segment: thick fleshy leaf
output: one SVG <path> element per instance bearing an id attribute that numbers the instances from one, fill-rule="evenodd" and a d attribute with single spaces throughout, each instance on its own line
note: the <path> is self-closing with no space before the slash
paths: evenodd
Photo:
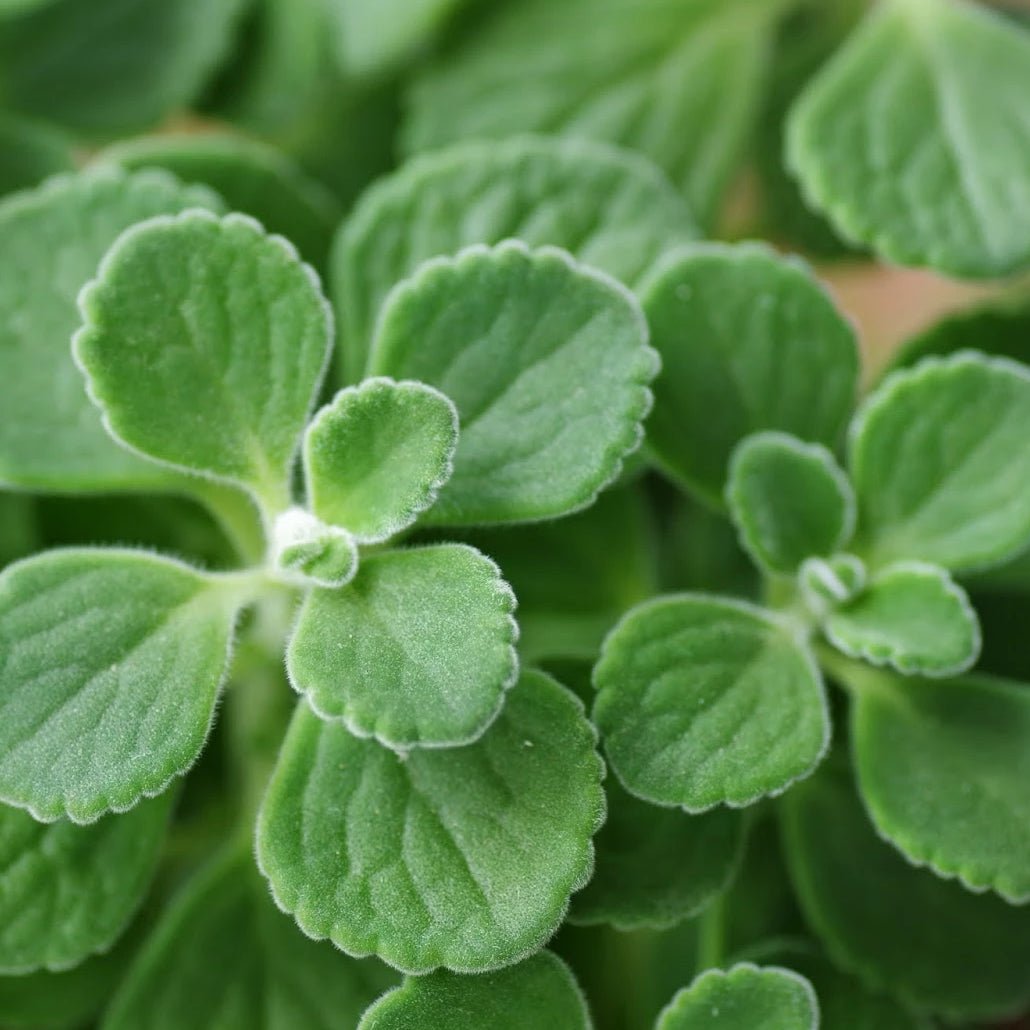
<path id="1" fill-rule="evenodd" d="M 652 341 L 662 357 L 662 371 L 654 384 L 655 408 L 648 425 L 648 444 L 666 470 L 716 504 L 721 504 L 731 453 L 739 441 L 759 430 L 778 430 L 834 449 L 840 441 L 852 410 L 858 381 L 858 357 L 855 335 L 825 292 L 798 261 L 777 256 L 762 245 L 695 245 L 666 260 L 643 292 L 644 306 L 652 333 Z"/>
<path id="2" fill-rule="evenodd" d="M 124 450 L 105 431 L 70 354 L 70 339 L 80 321 L 75 298 L 121 231 L 141 220 L 191 207 L 220 207 L 220 200 L 205 187 L 185 187 L 165 173 L 151 170 L 130 175 L 114 169 L 98 169 L 85 173 L 53 179 L 37 190 L 12 196 L 0 205 L 0 343 L 0 481 L 36 490 L 99 490 L 162 487 L 171 480 L 170 474 Z"/>
<path id="3" fill-rule="evenodd" d="M 726 495 L 730 511 L 741 537 L 742 544 L 759 565 L 775 573 L 793 574 L 807 557 L 832 555 L 846 544 L 854 530 L 856 513 L 854 496 L 849 481 L 828 450 L 820 444 L 806 444 L 789 434 L 767 431 L 747 437 L 732 453 Z"/>
<path id="4" fill-rule="evenodd" d="M 329 945 L 308 940 L 273 904 L 247 853 L 222 856 L 200 872 L 173 901 L 124 980 L 102 1022 L 103 1030 L 184 1030 L 199 1026 L 228 1030 L 352 1030 L 365 1007 L 397 977 L 379 962 L 348 959 Z"/>
<path id="5" fill-rule="evenodd" d="M 660 1015 L 655 1030 L 758 1030 L 819 1030 L 819 1006 L 814 990 L 805 978 L 790 970 L 776 967 L 761 968 L 749 963 L 739 963 L 728 970 L 710 969 L 700 974 L 689 986 L 678 993 Z"/>
<path id="6" fill-rule="evenodd" d="M 289 580 L 296 579 L 298 583 L 329 588 L 339 588 L 349 583 L 357 572 L 359 557 L 357 542 L 347 530 L 323 523 L 304 509 L 292 507 L 277 517 L 272 529 L 272 550 L 274 566 Z"/>
<path id="7" fill-rule="evenodd" d="M 33 187 L 49 176 L 74 169 L 71 141 L 61 133 L 48 126 L 5 114 L 0 115 L 0 195 Z"/>
<path id="8" fill-rule="evenodd" d="M 561 685 L 539 673 L 527 671 L 509 697 L 500 717 L 481 739 L 468 747 L 440 750 L 418 749 L 403 758 L 371 741 L 356 739 L 341 725 L 320 721 L 305 704 L 298 707 L 258 819 L 258 861 L 281 908 L 293 913 L 304 932 L 316 938 L 328 937 L 354 956 L 374 953 L 405 972 L 424 973 L 442 966 L 460 972 L 484 971 L 511 963 L 539 948 L 561 923 L 570 895 L 588 880 L 594 859 L 591 838 L 604 818 L 603 765 L 595 750 L 595 736 L 578 703 Z"/>
<path id="9" fill-rule="evenodd" d="M 109 430 L 133 449 L 161 463 L 244 485 L 275 512 L 287 507 L 291 464 L 316 396 L 332 343 L 332 317 L 314 274 L 284 239 L 268 235 L 249 217 L 232 214 L 220 220 L 202 211 L 189 211 L 175 218 L 155 218 L 124 233 L 103 260 L 97 277 L 78 298 L 84 323 L 72 345 Z"/>
<path id="10" fill-rule="evenodd" d="M 618 472 L 624 458 L 638 447 L 652 398 L 648 387 L 657 370 L 657 357 L 647 345 L 647 327 L 633 296 L 611 278 L 577 264 L 565 252 L 549 247 L 533 251 L 512 240 L 493 249 L 471 247 L 456 258 L 430 261 L 411 279 L 395 288 L 382 312 L 370 364 L 371 373 L 422 381 L 438 388 L 456 404 L 462 424 L 453 474 L 426 520 L 441 525 L 529 521 L 556 517 L 588 506 Z"/>
<path id="11" fill-rule="evenodd" d="M 868 581 L 868 572 L 863 561 L 852 554 L 841 553 L 825 558 L 808 558 L 801 565 L 798 576 L 800 592 L 810 611 L 820 623 L 825 622 L 831 613 L 856 598 L 865 588 Z M 939 569 L 939 574 L 946 575 Z"/>
<path id="12" fill-rule="evenodd" d="M 440 490 L 450 476 L 458 440 L 458 413 L 451 401 L 436 389 L 418 382 L 397 382 L 379 377 L 339 392 L 330 404 L 321 409 L 304 434 L 304 463 L 311 510 L 326 523 L 346 528 L 360 543 L 382 542 L 412 525 L 434 502 Z"/>
<path id="13" fill-rule="evenodd" d="M 122 811 L 159 792 L 192 764 L 204 744 L 227 663 L 236 611 L 244 599 L 232 579 L 204 575 L 180 563 L 141 552 L 69 549 L 45 553 L 11 565 L 0 574 L 0 800 L 28 809 L 39 819 L 48 821 L 67 816 L 77 822 L 90 823 L 108 810 Z"/>
<path id="14" fill-rule="evenodd" d="M 38 969 L 65 970 L 94 954 L 108 949 L 125 928 L 143 897 L 156 868 L 172 800 L 172 793 L 146 801 L 128 814 L 108 816 L 86 828 L 63 820 L 48 824 L 39 823 L 24 811 L 0 804 L 0 972 L 22 974 Z"/>
<path id="15" fill-rule="evenodd" d="M 942 681 L 911 681 L 880 675 L 857 693 L 853 720 L 854 756 L 861 794 L 878 831 L 918 864 L 924 864 L 943 876 L 955 876 L 973 890 L 992 889 L 1014 903 L 1030 902 L 1030 690 L 1022 684 L 979 676 Z"/>
<path id="16" fill-rule="evenodd" d="M 403 985 L 386 994 L 368 1009 L 362 1018 L 357 1030 L 473 1030 L 489 1027 L 493 1030 L 539 1030 L 545 1026 L 566 1030 L 590 1030 L 592 1025 L 585 1000 L 571 972 L 564 962 L 549 951 L 541 951 L 519 964 L 478 976 L 465 976 L 441 970 L 424 977 L 407 978 Z"/>
<path id="17" fill-rule="evenodd" d="M 682 594 L 655 599 L 632 610 L 608 636 L 593 675 L 598 694 L 593 712 L 612 768 L 629 792 L 654 803 L 702 811 L 720 803 L 740 807 L 785 790 L 793 781 L 810 773 L 823 756 L 829 741 L 830 727 L 822 679 L 805 644 L 796 638 L 791 628 L 757 607 L 714 596 Z"/>
<path id="18" fill-rule="evenodd" d="M 976 614 L 964 590 L 939 567 L 918 562 L 901 562 L 888 567 L 873 577 L 857 597 L 833 611 L 822 626 L 828 638 L 842 653 L 881 665 L 889 665 L 905 675 L 950 676 L 966 670 L 974 663 L 980 652 L 981 634 Z"/>
<path id="19" fill-rule="evenodd" d="M 1030 542 L 1030 451 L 1025 442 L 1030 419 L 1030 370 L 1014 362 L 965 352 L 946 359 L 929 358 L 888 378 L 863 406 L 851 428 L 851 471 L 860 506 L 860 530 L 874 558 L 880 565 L 897 560 L 921 560 L 958 570 L 1000 562 Z"/>
<path id="20" fill-rule="evenodd" d="M 1025 101 L 1030 89 L 1030 34 L 979 5 L 958 0 L 890 0 L 877 8 L 806 90 L 791 113 L 787 142 L 788 160 L 810 200 L 828 214 L 842 234 L 871 246 L 894 263 L 931 266 L 954 275 L 999 276 L 1030 264 L 1030 127 L 1025 120 Z"/>
<path id="21" fill-rule="evenodd" d="M 958 1018 L 996 1018 L 1021 1011 L 1030 1001 L 1030 910 L 1013 906 L 992 895 L 979 895 L 913 865 L 878 837 L 848 781 L 845 762 L 835 769 L 831 760 L 820 774 L 788 793 L 781 804 L 785 842 L 792 879 L 806 917 L 837 965 L 858 975 L 870 987 L 895 993 L 915 1006 Z"/>
<path id="22" fill-rule="evenodd" d="M 551 245 L 562 247 L 583 263 L 606 272 L 633 289 L 639 285 L 663 251 L 696 238 L 697 230 L 687 205 L 664 176 L 641 155 L 594 142 L 566 138 L 522 137 L 495 142 L 469 142 L 415 158 L 393 175 L 380 181 L 365 194 L 338 234 L 332 259 L 332 286 L 342 339 L 343 374 L 348 381 L 358 381 L 364 372 L 376 317 L 391 287 L 413 274 L 425 260 L 454 253 L 472 244 L 492 245 L 514 237 L 532 246 Z"/>

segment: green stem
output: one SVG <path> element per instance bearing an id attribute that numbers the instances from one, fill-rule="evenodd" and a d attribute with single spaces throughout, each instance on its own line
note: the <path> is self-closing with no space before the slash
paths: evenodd
<path id="1" fill-rule="evenodd" d="M 265 562 L 266 538 L 262 516 L 254 500 L 243 490 L 210 480 L 193 479 L 190 484 L 191 491 L 207 508 L 219 524 L 243 562 L 249 565 L 259 565 Z"/>
<path id="2" fill-rule="evenodd" d="M 725 957 L 726 934 L 725 917 L 725 894 L 720 894 L 711 902 L 698 919 L 698 950 L 697 973 L 712 968 L 719 968 Z"/>
<path id="3" fill-rule="evenodd" d="M 822 669 L 840 686 L 852 695 L 883 690 L 889 680 L 889 675 L 861 661 L 848 657 L 824 642 L 819 642 L 815 646 L 817 660 Z"/>

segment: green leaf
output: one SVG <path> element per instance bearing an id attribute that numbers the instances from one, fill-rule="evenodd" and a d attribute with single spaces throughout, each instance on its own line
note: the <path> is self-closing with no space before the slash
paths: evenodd
<path id="1" fill-rule="evenodd" d="M 287 669 L 291 682 L 323 719 L 341 719 L 351 732 L 395 748 L 455 746 L 477 739 L 495 718 L 517 676 L 515 598 L 496 565 L 474 548 L 459 544 L 442 544 L 404 550 L 394 550 L 367 556 L 346 590 L 314 589 L 305 600 L 287 650 Z"/>
<path id="2" fill-rule="evenodd" d="M 564 248 L 585 264 L 606 272 L 633 289 L 639 284 L 665 249 L 694 239 L 698 233 L 688 207 L 665 177 L 641 155 L 602 144 L 567 138 L 522 137 L 494 142 L 469 142 L 415 158 L 370 189 L 338 232 L 331 267 L 333 296 L 340 324 L 344 378 L 354 382 L 363 376 L 377 315 L 390 289 L 431 258 L 452 254 L 471 244 L 494 244 L 515 237 L 534 247 L 549 244 Z"/>
<path id="3" fill-rule="evenodd" d="M 0 972 L 22 974 L 41 969 L 56 971 L 70 969 L 94 953 L 106 951 L 124 930 L 151 882 L 165 835 L 173 792 L 141 804 L 128 814 L 108 816 L 85 828 L 63 820 L 48 824 L 39 823 L 26 812 L 0 804 Z"/>
<path id="4" fill-rule="evenodd" d="M 345 529 L 324 524 L 303 509 L 294 506 L 276 518 L 272 533 L 274 566 L 289 580 L 296 579 L 300 585 L 315 585 L 327 588 L 338 588 L 350 583 L 357 571 L 359 559 L 358 546 L 353 536 Z"/>
<path id="5" fill-rule="evenodd" d="M 293 247 L 280 237 L 269 236 L 249 217 L 232 214 L 220 220 L 203 211 L 189 211 L 175 218 L 155 218 L 124 233 L 105 257 L 97 277 L 79 296 L 84 324 L 73 340 L 74 355 L 88 377 L 90 395 L 103 411 L 106 427 L 129 447 L 157 461 L 248 487 L 275 513 L 287 507 L 290 471 L 300 436 L 311 412 L 332 344 L 331 315 L 312 270 L 300 262 Z"/>
<path id="6" fill-rule="evenodd" d="M 365 1007 L 397 977 L 375 961 L 360 962 L 346 957 L 328 945 L 310 941 L 273 905 L 248 853 L 222 855 L 199 872 L 172 902 L 118 991 L 102 1023 L 103 1030 L 181 1030 L 188 1027 L 216 1027 L 220 1030 L 352 1030 Z"/>
<path id="7" fill-rule="evenodd" d="M 739 963 L 728 970 L 710 969 L 700 974 L 689 986 L 678 993 L 660 1015 L 656 1024 L 656 1030 L 742 1030 L 816 1030 L 819 1026 L 819 1005 L 812 985 L 803 977 L 787 969 L 774 967 L 761 968 L 749 963 Z"/>
<path id="8" fill-rule="evenodd" d="M 834 646 L 851 657 L 864 659 L 876 665 L 889 665 L 905 675 L 952 676 L 969 669 L 980 654 L 981 634 L 976 614 L 964 590 L 939 567 L 919 562 L 899 562 L 874 575 L 865 590 L 830 614 L 823 627 L 827 637 Z"/>
<path id="9" fill-rule="evenodd" d="M 757 115 L 772 32 L 783 4 L 775 0 L 711 0 L 671 5 L 661 0 L 531 0 L 499 11 L 456 52 L 445 54 L 414 82 L 403 141 L 409 151 L 433 149 L 462 138 L 503 138 L 521 132 L 544 132 L 616 143 L 650 156 L 682 187 L 692 207 L 707 224 L 713 219 L 723 192 L 738 163 Z"/>
<path id="10" fill-rule="evenodd" d="M 726 491 L 727 503 L 744 547 L 758 565 L 775 573 L 793 574 L 808 556 L 829 555 L 845 546 L 854 531 L 856 511 L 854 496 L 849 481 L 828 450 L 819 444 L 807 444 L 785 433 L 766 431 L 746 438 L 732 452 Z"/>
<path id="11" fill-rule="evenodd" d="M 649 802 L 699 812 L 721 803 L 739 807 L 781 792 L 814 769 L 828 747 L 830 728 L 822 679 L 805 644 L 796 639 L 790 627 L 759 608 L 733 600 L 703 595 L 682 594 L 655 599 L 632 610 L 608 636 L 593 675 L 598 694 L 593 713 L 612 768 L 629 792 Z"/>
<path id="12" fill-rule="evenodd" d="M 801 594 L 810 611 L 818 622 L 824 623 L 832 612 L 856 598 L 865 589 L 868 579 L 868 573 L 864 563 L 856 556 L 846 553 L 840 553 L 826 558 L 808 558 L 801 565 L 798 576 L 798 582 Z"/>
<path id="13" fill-rule="evenodd" d="M 69 340 L 80 322 L 75 299 L 84 282 L 93 274 L 102 256 L 123 230 L 144 218 L 198 206 L 220 208 L 220 200 L 204 187 L 185 187 L 165 173 L 153 171 L 128 174 L 112 169 L 98 169 L 77 175 L 55 178 L 34 192 L 17 194 L 0 203 L 0 330 L 0 482 L 37 490 L 100 490 L 168 487 L 170 474 L 128 453 L 110 438 L 86 395 L 81 376 L 71 358 Z"/>
<path id="14" fill-rule="evenodd" d="M 51 127 L 4 113 L 0 115 L 0 195 L 32 187 L 51 175 L 72 170 L 73 166 L 71 141 Z"/>
<path id="15" fill-rule="evenodd" d="M 404 758 L 316 717 L 305 704 L 298 707 L 266 795 L 258 825 L 258 859 L 280 907 L 293 914 L 304 931 L 315 938 L 329 937 L 351 955 L 375 954 L 408 973 L 425 973 L 442 966 L 460 972 L 485 971 L 518 961 L 542 945 L 561 923 L 570 895 L 589 879 L 593 857 L 591 838 L 604 818 L 603 765 L 595 750 L 595 735 L 579 704 L 566 690 L 541 673 L 525 672 L 493 727 L 473 746 L 441 750 L 415 750 Z"/>
<path id="16" fill-rule="evenodd" d="M 899 560 L 921 560 L 958 571 L 1003 561 L 1030 542 L 1030 448 L 1025 447 L 1030 415 L 1030 370 L 1011 361 L 966 352 L 944 359 L 928 358 L 914 368 L 893 374 L 866 402 L 851 427 L 850 466 L 860 506 L 859 526 L 874 560 L 880 565 Z"/>
<path id="17" fill-rule="evenodd" d="M 782 825 L 790 870 L 804 914 L 837 965 L 858 975 L 870 988 L 890 991 L 915 1006 L 957 1018 L 986 1019 L 1018 1013 L 1030 1002 L 1030 913 L 990 895 L 975 895 L 959 884 L 940 879 L 928 870 L 915 868 L 890 845 L 878 838 L 848 781 L 843 762 L 839 771 L 829 762 L 824 771 L 790 792 L 781 803 Z"/>
<path id="18" fill-rule="evenodd" d="M 730 456 L 737 443 L 754 432 L 771 428 L 835 449 L 852 412 L 858 379 L 858 353 L 854 333 L 821 287 L 798 260 L 779 257 L 762 245 L 694 245 L 667 259 L 643 291 L 644 307 L 652 332 L 652 341 L 662 357 L 662 371 L 654 385 L 655 407 L 648 426 L 648 445 L 667 471 L 715 504 L 721 505 Z"/>
<path id="19" fill-rule="evenodd" d="M 435 389 L 418 382 L 399 382 L 377 378 L 339 392 L 330 404 L 322 408 L 308 428 L 304 440 L 304 464 L 311 508 L 323 521 L 345 528 L 361 543 L 381 542 L 410 527 L 435 501 L 440 490 L 451 475 L 458 438 L 458 412 L 448 398 Z"/>
<path id="20" fill-rule="evenodd" d="M 854 755 L 861 794 L 878 831 L 918 864 L 925 864 L 942 876 L 956 876 L 972 890 L 993 889 L 1013 903 L 1030 902 L 1030 694 L 1024 684 L 978 676 L 942 681 L 901 681 L 881 675 L 856 695 L 853 721 Z"/>
<path id="21" fill-rule="evenodd" d="M 402 985 L 382 997 L 364 1013 L 357 1030 L 473 1030 L 489 1027 L 493 1030 L 539 1030 L 545 1026 L 566 1030 L 590 1030 L 592 1024 L 585 1000 L 571 972 L 564 962 L 549 951 L 541 951 L 517 965 L 478 976 L 465 976 L 441 970 L 424 977 L 406 978 Z"/>
<path id="22" fill-rule="evenodd" d="M 722 808 L 696 816 L 642 802 L 624 791 L 613 778 L 607 782 L 608 817 L 596 840 L 596 867 L 590 883 L 573 898 L 570 920 L 580 925 L 609 924 L 622 931 L 669 928 L 699 913 L 726 888 L 739 867 L 744 841 L 743 814 Z"/>
<path id="23" fill-rule="evenodd" d="M 47 822 L 67 815 L 75 822 L 90 823 L 109 810 L 122 811 L 165 789 L 173 778 L 187 771 L 204 744 L 228 660 L 232 627 L 241 599 L 232 579 L 206 576 L 178 562 L 134 551 L 70 549 L 45 553 L 11 565 L 0 574 L 0 798 Z"/>
<path id="24" fill-rule="evenodd" d="M 453 475 L 425 520 L 434 525 L 456 525 L 548 519 L 587 507 L 620 470 L 623 459 L 638 447 L 642 437 L 641 423 L 652 403 L 648 385 L 658 369 L 654 353 L 647 345 L 647 326 L 633 297 L 609 277 L 579 265 L 563 252 L 549 247 L 533 251 L 512 240 L 493 249 L 473 246 L 454 259 L 433 260 L 393 291 L 381 317 L 370 363 L 371 373 L 422 381 L 440 389 L 458 408 L 461 428 Z"/>
<path id="25" fill-rule="evenodd" d="M 1025 101 L 1030 89 L 1030 35 L 985 8 L 957 0 L 893 0 L 879 5 L 805 91 L 791 113 L 787 137 L 787 158 L 811 202 L 826 213 L 845 236 L 870 245 L 893 263 L 930 266 L 958 276 L 1001 276 L 1030 264 L 1030 176 L 1024 171 L 1030 161 L 1030 128 L 1025 119 Z"/>

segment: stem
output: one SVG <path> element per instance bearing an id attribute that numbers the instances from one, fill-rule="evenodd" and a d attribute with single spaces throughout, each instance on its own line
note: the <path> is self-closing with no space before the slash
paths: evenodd
<path id="1" fill-rule="evenodd" d="M 724 957 L 726 940 L 725 913 L 725 893 L 717 896 L 702 913 L 698 920 L 698 948 L 697 971 L 699 973 L 707 969 L 720 967 Z"/>
<path id="2" fill-rule="evenodd" d="M 254 500 L 243 490 L 210 480 L 195 478 L 190 483 L 191 492 L 200 500 L 214 517 L 241 559 L 248 565 L 255 565 L 264 563 L 266 547 L 265 531 L 261 514 Z"/>
<path id="3" fill-rule="evenodd" d="M 848 657 L 827 644 L 820 642 L 815 645 L 816 657 L 820 666 L 832 679 L 853 696 L 858 694 L 884 690 L 885 681 L 889 675 L 861 661 Z"/>

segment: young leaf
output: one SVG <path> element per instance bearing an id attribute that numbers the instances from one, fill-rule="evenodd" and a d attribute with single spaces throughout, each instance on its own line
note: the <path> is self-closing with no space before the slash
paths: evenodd
<path id="1" fill-rule="evenodd" d="M 793 574 L 808 556 L 830 555 L 846 545 L 855 527 L 855 500 L 849 481 L 828 450 L 819 444 L 807 444 L 787 434 L 769 431 L 748 436 L 732 452 L 725 497 L 744 546 L 757 564 L 774 573 Z"/>
<path id="2" fill-rule="evenodd" d="M 296 576 L 300 582 L 328 588 L 339 588 L 349 583 L 357 572 L 359 557 L 357 544 L 348 530 L 324 524 L 304 509 L 293 507 L 277 517 L 272 531 L 274 565 L 290 579 Z"/>
<path id="3" fill-rule="evenodd" d="M 976 614 L 964 590 L 941 568 L 919 562 L 900 562 L 888 567 L 873 577 L 866 588 L 852 600 L 834 610 L 827 618 L 823 628 L 829 641 L 845 654 L 881 665 L 889 665 L 905 675 L 951 676 L 966 670 L 974 663 L 980 652 L 981 634 Z"/>
<path id="4" fill-rule="evenodd" d="M 598 693 L 593 713 L 612 768 L 628 791 L 646 801 L 701 812 L 720 803 L 740 807 L 785 790 L 792 782 L 810 773 L 825 753 L 831 731 L 822 680 L 807 647 L 773 616 L 745 603 L 711 596 L 684 594 L 655 599 L 632 610 L 607 638 L 593 676 Z"/>
<path id="5" fill-rule="evenodd" d="M 1030 370 L 1011 361 L 966 352 L 944 359 L 929 358 L 888 378 L 863 406 L 851 427 L 850 466 L 860 506 L 860 529 L 877 564 L 899 560 L 921 560 L 959 571 L 1002 561 L 1030 542 L 1030 449 L 1025 446 L 1030 416 Z"/>
<path id="6" fill-rule="evenodd" d="M 333 250 L 331 282 L 340 327 L 344 379 L 357 382 L 364 373 L 376 317 L 389 290 L 431 258 L 452 254 L 471 244 L 493 245 L 515 237 L 534 247 L 549 244 L 564 248 L 583 263 L 606 272 L 632 288 L 639 284 L 665 249 L 696 239 L 697 229 L 687 205 L 659 170 L 638 154 L 583 140 L 541 137 L 524 137 L 494 142 L 469 142 L 418 157 L 369 189 L 341 228 Z"/>
<path id="7" fill-rule="evenodd" d="M 0 482 L 36 490 L 102 490 L 167 487 L 172 476 L 119 447 L 104 430 L 99 416 L 88 400 L 80 374 L 70 357 L 69 341 L 80 320 L 75 301 L 82 284 L 93 274 L 102 256 L 124 229 L 143 219 L 192 207 L 221 207 L 218 198 L 204 187 L 185 187 L 165 173 L 152 171 L 129 174 L 113 169 L 100 169 L 53 179 L 35 191 L 18 194 L 0 202 L 0 348 Z"/>
<path id="8" fill-rule="evenodd" d="M 1013 903 L 1030 902 L 1030 696 L 1025 685 L 975 675 L 941 682 L 900 680 L 879 675 L 872 689 L 861 689 L 856 698 L 853 719 L 854 757 L 862 798 L 879 832 L 918 864 L 925 864 L 942 876 L 956 876 L 971 890 L 993 889 Z"/>
<path id="9" fill-rule="evenodd" d="M 287 650 L 287 668 L 291 682 L 323 719 L 342 719 L 351 732 L 361 737 L 371 736 L 391 748 L 456 746 L 476 740 L 496 717 L 507 690 L 517 678 L 515 598 L 494 563 L 472 547 L 455 543 L 376 553 L 363 560 L 357 574 L 346 590 L 313 589 L 304 603 Z"/>
<path id="10" fill-rule="evenodd" d="M 585 1000 L 571 972 L 564 962 L 549 951 L 542 951 L 516 965 L 478 976 L 465 976 L 442 970 L 423 977 L 406 978 L 403 984 L 383 996 L 365 1012 L 357 1030 L 480 1030 L 486 1026 L 494 1030 L 539 1030 L 545 1026 L 566 1030 L 591 1030 L 592 1024 Z"/>
<path id="11" fill-rule="evenodd" d="M 710 1030 L 819 1030 L 819 1005 L 812 985 L 803 977 L 787 969 L 774 967 L 761 968 L 749 963 L 739 963 L 728 970 L 710 969 L 700 974 L 689 986 L 678 993 L 660 1015 L 655 1030 L 692 1030 L 702 1027 Z"/>
<path id="12" fill-rule="evenodd" d="M 107 817 L 85 828 L 64 820 L 44 825 L 25 812 L 0 804 L 0 973 L 23 974 L 37 969 L 64 970 L 76 965 L 92 954 L 107 950 L 127 925 L 152 879 L 164 838 L 172 800 L 172 792 L 142 803 L 129 813 Z"/>
<path id="13" fill-rule="evenodd" d="M 72 170 L 74 166 L 70 140 L 61 133 L 45 125 L 4 113 L 0 115 L 0 196 L 12 192 L 33 187 L 49 176 Z"/>
<path id="14" fill-rule="evenodd" d="M 293 247 L 280 237 L 270 237 L 247 216 L 232 214 L 220 220 L 202 211 L 189 211 L 175 218 L 155 218 L 124 233 L 105 257 L 97 277 L 79 296 L 84 324 L 73 340 L 74 355 L 88 378 L 90 395 L 104 413 L 105 426 L 129 447 L 158 462 L 246 486 L 275 513 L 288 506 L 290 470 L 299 439 L 315 399 L 331 347 L 332 317 L 312 270 L 300 262 Z"/>
<path id="15" fill-rule="evenodd" d="M 809 608 L 819 622 L 825 622 L 831 612 L 856 598 L 865 587 L 868 579 L 867 569 L 861 559 L 847 553 L 840 553 L 826 558 L 808 558 L 802 563 L 798 575 L 798 582 L 801 593 Z"/>
<path id="16" fill-rule="evenodd" d="M 234 853 L 217 858 L 190 881 L 170 906 L 127 975 L 103 1020 L 103 1030 L 181 1030 L 188 1027 L 217 1027 L 221 1030 L 251 1030 L 259 1026 L 275 1030 L 352 1030 L 365 1007 L 382 991 L 396 982 L 396 975 L 377 962 L 350 960 L 328 945 L 313 942 L 301 934 L 293 922 L 276 910 L 248 855 Z"/>
<path id="17" fill-rule="evenodd" d="M 450 476 L 458 440 L 458 412 L 448 398 L 435 389 L 418 382 L 394 382 L 388 379 L 370 379 L 355 387 L 340 391 L 309 425 L 304 438 L 304 464 L 311 508 L 323 521 L 345 528 L 361 543 L 382 542 L 412 525 L 434 502 L 440 490 Z"/>
<path id="18" fill-rule="evenodd" d="M 654 345 L 662 356 L 662 371 L 654 385 L 655 409 L 649 422 L 648 444 L 667 471 L 717 505 L 721 505 L 730 457 L 735 445 L 750 434 L 772 428 L 833 449 L 839 443 L 853 406 L 858 380 L 858 355 L 855 335 L 825 292 L 798 261 L 779 257 L 763 246 L 706 244 L 688 247 L 664 262 L 642 293 Z"/>
<path id="19" fill-rule="evenodd" d="M 619 471 L 622 461 L 641 443 L 641 423 L 652 403 L 648 385 L 658 369 L 655 354 L 647 345 L 647 326 L 633 297 L 609 277 L 576 264 L 566 253 L 549 247 L 534 252 L 512 240 L 493 249 L 471 247 L 456 258 L 431 261 L 391 294 L 380 319 L 370 364 L 371 373 L 416 379 L 436 387 L 456 403 L 462 427 L 452 476 L 427 516 L 427 523 L 446 525 L 528 521 L 557 517 L 588 506 Z"/>
<path id="20" fill-rule="evenodd" d="M 351 955 L 375 954 L 408 973 L 425 973 L 442 966 L 460 972 L 484 971 L 515 962 L 540 947 L 560 924 L 571 893 L 583 886 L 592 871 L 592 837 L 604 819 L 603 766 L 595 750 L 595 736 L 578 702 L 554 681 L 537 672 L 524 673 L 496 722 L 477 743 L 462 748 L 414 751 L 404 758 L 316 717 L 306 705 L 299 705 L 258 819 L 258 859 L 278 902 L 311 937 L 331 939 Z"/>
<path id="21" fill-rule="evenodd" d="M 71 549 L 44 553 L 9 566 L 0 575 L 0 800 L 29 809 L 36 818 L 49 822 L 64 816 L 88 824 L 108 810 L 122 811 L 159 792 L 192 764 L 204 744 L 227 663 L 232 629 L 240 599 L 235 587 L 174 561 L 134 551 Z"/>
<path id="22" fill-rule="evenodd" d="M 1025 101 L 1030 89 L 1030 36 L 1001 17 L 965 0 L 891 0 L 876 7 L 852 38 L 813 81 L 794 107 L 788 127 L 787 158 L 810 200 L 829 215 L 842 234 L 871 246 L 894 263 L 930 266 L 957 276 L 1001 276 L 1030 264 L 1030 128 L 1025 119 Z"/>

